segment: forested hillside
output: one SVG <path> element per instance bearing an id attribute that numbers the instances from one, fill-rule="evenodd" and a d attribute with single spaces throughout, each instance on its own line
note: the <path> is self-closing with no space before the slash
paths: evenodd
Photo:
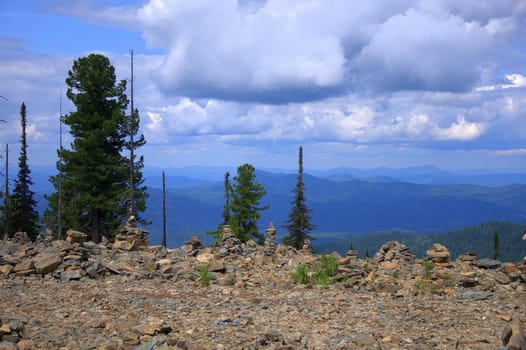
<path id="1" fill-rule="evenodd" d="M 443 233 L 423 235 L 401 231 L 377 232 L 345 239 L 341 239 L 337 237 L 322 237 L 316 242 L 319 252 L 339 251 L 343 255 L 352 243 L 354 250 L 358 251 L 363 258 L 367 250 L 372 257 L 382 245 L 389 241 L 398 241 L 408 246 L 413 254 L 421 258 L 425 257 L 427 251 L 433 243 L 441 243 L 449 249 L 453 260 L 465 252 L 475 252 L 479 258 L 493 258 L 494 248 L 493 236 L 496 229 L 498 233 L 500 243 L 499 260 L 506 261 L 521 261 L 526 254 L 526 242 L 521 239 L 526 225 L 508 222 L 493 221 L 448 231 Z"/>
<path id="2" fill-rule="evenodd" d="M 386 182 L 379 182 L 354 179 L 350 181 L 335 181 L 304 174 L 306 203 L 313 209 L 312 215 L 313 223 L 318 226 L 313 235 L 330 235 L 347 240 L 356 235 L 381 231 L 396 230 L 429 234 L 474 225 L 491 220 L 524 223 L 524 214 L 526 210 L 526 185 L 512 185 L 500 187 L 488 187 L 469 185 L 430 185 L 414 184 L 393 180 Z M 197 235 L 206 238 L 204 234 L 207 230 L 215 229 L 220 222 L 224 202 L 223 185 L 219 177 L 217 182 L 191 187 L 179 188 L 173 187 L 167 188 L 167 207 L 168 245 L 180 245 L 190 235 Z M 270 209 L 263 212 L 258 224 L 262 232 L 272 221 L 278 230 L 278 242 L 286 233 L 283 226 L 287 218 L 293 196 L 292 190 L 296 181 L 296 175 L 256 171 L 257 178 L 268 192 L 262 199 L 262 205 L 270 204 Z M 150 187 L 146 215 L 153 223 L 148 228 L 151 232 L 151 243 L 160 243 L 161 203 L 161 190 Z"/>

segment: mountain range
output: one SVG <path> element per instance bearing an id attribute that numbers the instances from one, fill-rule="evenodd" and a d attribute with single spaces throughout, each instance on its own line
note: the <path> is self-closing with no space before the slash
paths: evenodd
<path id="1" fill-rule="evenodd" d="M 308 207 L 312 209 L 312 222 L 316 225 L 315 236 L 349 238 L 357 235 L 389 230 L 399 230 L 420 234 L 431 234 L 494 220 L 524 223 L 526 211 L 526 185 L 517 182 L 526 180 L 525 174 L 485 174 L 459 175 L 429 167 L 410 168 L 406 171 L 384 169 L 356 172 L 346 169 L 318 172 L 316 176 L 304 173 L 305 193 Z M 223 177 L 225 171 L 229 171 L 232 179 L 235 175 L 235 169 L 221 168 L 190 169 L 199 176 L 193 178 L 189 169 L 171 169 L 165 173 L 176 174 L 166 177 L 167 227 L 169 244 L 179 245 L 190 235 L 196 235 L 206 240 L 204 232 L 216 229 L 220 222 L 224 203 L 224 192 Z M 297 180 L 297 174 L 282 171 L 276 172 L 256 170 L 256 179 L 267 191 L 260 204 L 270 206 L 270 210 L 262 211 L 258 226 L 262 232 L 272 221 L 278 230 L 278 239 L 287 233 L 282 229 L 287 220 L 293 198 L 293 190 Z M 156 223 L 161 223 L 161 202 L 160 175 L 147 175 L 149 193 L 148 208 L 145 214 L 154 223 L 150 226 L 152 242 L 159 242 L 161 229 Z M 492 186 L 475 184 L 482 179 L 492 179 Z M 458 175 L 467 181 L 463 184 L 450 184 Z M 420 179 L 420 183 L 408 182 L 409 178 Z M 210 181 L 213 176 L 217 181 Z"/>
<path id="2" fill-rule="evenodd" d="M 360 169 L 342 168 L 323 171 L 312 170 L 304 174 L 306 204 L 311 209 L 312 223 L 316 225 L 313 235 L 318 238 L 317 243 L 322 247 L 327 240 L 349 240 L 360 235 L 389 231 L 404 232 L 417 235 L 438 233 L 491 221 L 505 221 L 524 224 L 526 211 L 526 174 L 519 171 L 457 173 L 431 167 L 417 167 L 402 169 Z M 230 182 L 235 177 L 236 169 L 227 167 L 187 167 L 166 169 L 167 242 L 169 246 L 180 246 L 190 235 L 197 235 L 210 244 L 210 238 L 204 232 L 216 229 L 221 222 L 224 202 L 224 175 L 227 170 L 230 174 Z M 272 222 L 278 230 L 278 240 L 288 233 L 283 227 L 287 220 L 298 175 L 292 171 L 276 169 L 256 170 L 256 181 L 262 184 L 266 191 L 261 204 L 271 206 L 268 210 L 262 211 L 258 226 L 262 232 Z M 150 168 L 143 171 L 149 194 L 144 217 L 152 223 L 146 227 L 150 232 L 150 243 L 160 244 L 162 228 L 162 210 L 161 169 Z M 47 180 L 51 172 L 41 169 L 32 173 L 41 212 L 46 204 L 41 195 L 52 190 Z"/>

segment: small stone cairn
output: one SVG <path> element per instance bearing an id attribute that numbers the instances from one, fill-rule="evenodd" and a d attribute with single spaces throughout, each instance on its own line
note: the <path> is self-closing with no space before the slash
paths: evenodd
<path id="1" fill-rule="evenodd" d="M 399 267 L 400 264 L 407 263 L 411 263 L 415 261 L 416 257 L 410 251 L 408 247 L 401 243 L 396 241 L 391 241 L 386 243 L 385 243 L 375 255 L 373 261 L 381 267 L 386 268 L 386 269 Z"/>
<path id="2" fill-rule="evenodd" d="M 436 267 L 450 267 L 450 253 L 448 249 L 443 245 L 438 243 L 434 243 L 431 248 L 427 252 L 427 259 L 433 262 Z"/>
<path id="3" fill-rule="evenodd" d="M 199 252 L 202 247 L 203 247 L 202 242 L 200 238 L 196 236 L 193 236 L 186 240 L 183 248 L 186 255 L 187 256 L 196 256 Z"/>
<path id="4" fill-rule="evenodd" d="M 113 248 L 128 250 L 133 250 L 137 248 L 143 249 L 148 247 L 148 231 L 137 227 L 136 220 L 135 216 L 131 215 L 128 219 L 127 224 L 120 227 L 115 238 L 115 242 Z"/>
<path id="5" fill-rule="evenodd" d="M 473 266 L 477 264 L 477 257 L 476 253 L 472 252 L 465 252 L 465 253 L 459 256 L 457 260 L 457 262 L 469 265 L 469 266 Z"/>
<path id="6" fill-rule="evenodd" d="M 18 244 L 21 244 L 30 243 L 31 241 L 28 236 L 26 232 L 16 232 L 14 235 L 13 241 Z"/>
<path id="7" fill-rule="evenodd" d="M 66 233 L 66 242 L 70 243 L 71 244 L 78 243 L 82 243 L 86 241 L 87 237 L 88 236 L 84 233 L 71 229 L 69 229 Z"/>
<path id="8" fill-rule="evenodd" d="M 268 229 L 266 231 L 266 239 L 264 243 L 263 250 L 265 255 L 270 256 L 274 255 L 275 254 L 276 246 L 276 230 L 273 223 L 271 222 Z"/>
<path id="9" fill-rule="evenodd" d="M 237 238 L 235 236 L 230 226 L 231 225 L 223 225 L 223 248 L 227 249 L 228 253 L 233 254 L 237 254 L 241 253 L 243 249 L 242 246 L 242 242 Z"/>
<path id="10" fill-rule="evenodd" d="M 309 239 L 305 239 L 304 244 L 302 248 L 302 252 L 305 254 L 310 254 L 312 253 L 312 249 L 311 242 Z"/>

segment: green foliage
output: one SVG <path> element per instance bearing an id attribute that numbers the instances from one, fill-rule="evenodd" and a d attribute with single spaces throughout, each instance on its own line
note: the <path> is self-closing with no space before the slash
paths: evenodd
<path id="1" fill-rule="evenodd" d="M 296 266 L 295 270 L 293 273 L 292 278 L 294 283 L 304 284 L 308 284 L 309 282 L 309 267 L 305 264 L 301 264 L 297 266 Z"/>
<path id="2" fill-rule="evenodd" d="M 13 236 L 16 231 L 26 232 L 31 240 L 35 240 L 39 233 L 39 224 L 38 226 L 39 216 L 36 207 L 37 203 L 34 197 L 34 193 L 30 188 L 33 183 L 30 176 L 31 171 L 28 164 L 27 149 L 28 148 L 26 136 L 26 107 L 23 102 L 20 109 L 21 121 L 21 146 L 20 155 L 18 161 L 18 172 L 13 192 L 9 197 L 10 202 L 9 209 L 9 228 L 10 226 L 9 236 Z"/>
<path id="3" fill-rule="evenodd" d="M 337 270 L 339 262 L 335 256 L 328 254 L 324 254 L 320 256 L 320 260 L 317 263 L 313 272 L 313 277 L 316 283 L 319 284 L 326 285 L 331 283 L 330 278 L 336 275 Z"/>
<path id="4" fill-rule="evenodd" d="M 434 263 L 430 260 L 424 260 L 423 263 L 424 275 L 423 275 L 426 279 L 430 278 L 432 272 L 434 268 Z"/>
<path id="5" fill-rule="evenodd" d="M 212 237 L 215 243 L 222 244 L 223 240 L 223 225 L 218 225 L 218 228 L 215 230 L 209 230 L 205 232 L 206 234 L 207 235 Z"/>
<path id="6" fill-rule="evenodd" d="M 143 222 L 137 212 L 144 211 L 146 194 L 141 172 L 143 165 L 143 157 L 131 159 L 126 158 L 131 145 L 127 140 L 131 130 L 135 135 L 138 131 L 139 123 L 138 112 L 134 110 L 131 124 L 125 113 L 128 104 L 125 79 L 117 83 L 114 68 L 107 57 L 97 54 L 75 60 L 66 80 L 68 86 L 67 95 L 77 109 L 64 117 L 64 122 L 69 128 L 73 141 L 70 149 L 58 149 L 59 159 L 57 169 L 62 172 L 62 176 L 56 175 L 50 179 L 57 192 L 47 196 L 49 207 L 45 214 L 46 224 L 52 228 L 56 227 L 58 220 L 58 190 L 62 190 L 62 202 L 61 213 L 62 229 L 72 228 L 86 232 L 91 240 L 98 243 L 102 236 L 112 237 L 120 224 L 124 222 L 129 213 L 130 173 L 130 161 L 135 163 L 134 179 L 136 216 L 139 222 Z M 134 149 L 145 144 L 142 134 L 134 143 Z"/>
<path id="7" fill-rule="evenodd" d="M 316 227 L 311 224 L 311 218 L 309 214 L 312 210 L 307 207 L 304 193 L 305 189 L 303 178 L 303 155 L 302 148 L 300 145 L 299 152 L 299 168 L 297 182 L 295 189 L 293 191 L 295 194 L 294 198 L 292 202 L 292 207 L 285 227 L 288 231 L 288 235 L 282 238 L 285 245 L 289 245 L 297 249 L 301 249 L 306 239 L 312 240 L 316 239 L 309 233 Z"/>
<path id="8" fill-rule="evenodd" d="M 430 291 L 434 291 L 438 289 L 438 287 L 432 283 L 431 283 L 427 281 L 419 281 L 417 284 L 417 288 L 418 290 L 423 292 Z"/>
<path id="9" fill-rule="evenodd" d="M 204 287 L 208 286 L 210 283 L 214 278 L 213 274 L 210 271 L 208 266 L 206 265 L 202 265 L 199 267 L 200 281 L 201 285 Z"/>
<path id="10" fill-rule="evenodd" d="M 500 254 L 500 240 L 499 233 L 498 229 L 495 229 L 493 235 L 493 259 L 497 260 L 499 258 Z"/>
<path id="11" fill-rule="evenodd" d="M 295 283 L 307 284 L 312 282 L 311 281 L 310 275 L 312 275 L 312 281 L 316 284 L 323 285 L 327 285 L 333 282 L 332 278 L 336 275 L 339 262 L 335 256 L 327 254 L 323 254 L 313 268 L 312 274 L 307 264 L 301 264 L 297 266 L 293 274 L 292 278 Z"/>
<path id="12" fill-rule="evenodd" d="M 230 219 L 230 215 L 229 194 L 229 189 L 230 185 L 229 178 L 230 174 L 227 171 L 224 176 L 224 187 L 225 203 L 222 216 L 223 216 L 223 223 L 224 225 L 228 224 L 228 223 Z"/>
<path id="13" fill-rule="evenodd" d="M 260 216 L 259 212 L 268 209 L 268 206 L 260 207 L 260 201 L 266 192 L 262 185 L 255 181 L 255 170 L 253 166 L 249 164 L 245 164 L 237 168 L 237 175 L 234 179 L 234 183 L 229 186 L 230 201 L 229 205 L 231 214 L 229 220 L 229 222 L 236 237 L 244 242 L 253 239 L 259 244 L 263 244 L 265 236 L 259 232 L 256 223 Z"/>

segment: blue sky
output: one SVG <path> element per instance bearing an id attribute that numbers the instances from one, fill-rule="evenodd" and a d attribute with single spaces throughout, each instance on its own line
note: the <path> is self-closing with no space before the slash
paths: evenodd
<path id="1" fill-rule="evenodd" d="M 195 165 L 236 166 L 249 162 L 257 167 L 295 169 L 298 145 L 303 145 L 305 168 L 318 169 L 338 167 L 374 168 L 431 165 L 447 169 L 526 169 L 526 0 L 395 0 L 391 1 L 307 0 L 157 0 L 129 1 L 2 0 L 0 8 L 0 92 L 0 117 L 6 121 L 0 132 L 0 143 L 19 143 L 19 107 L 24 101 L 28 109 L 29 165 L 52 165 L 56 161 L 60 93 L 66 91 L 65 79 L 74 59 L 96 52 L 108 55 L 120 79 L 130 79 L 130 48 L 135 52 L 135 104 L 140 113 L 142 130 L 148 142 L 142 149 L 147 166 L 169 168 Z M 61 110 L 66 113 L 74 107 L 63 97 Z M 65 134 L 65 144 L 71 141 Z"/>

